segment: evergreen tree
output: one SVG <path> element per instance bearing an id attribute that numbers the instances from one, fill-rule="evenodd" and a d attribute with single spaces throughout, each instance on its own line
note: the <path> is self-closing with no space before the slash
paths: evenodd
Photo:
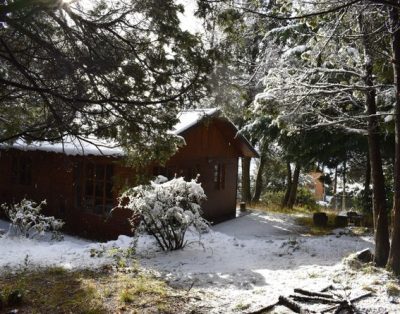
<path id="1" fill-rule="evenodd" d="M 85 142 L 90 135 L 107 139 L 114 139 L 125 148 L 132 162 L 148 162 L 155 159 L 163 160 L 175 150 L 179 140 L 168 132 L 176 122 L 179 107 L 189 94 L 198 96 L 203 93 L 203 82 L 210 67 L 208 54 L 197 37 L 181 29 L 178 14 L 184 8 L 171 0 L 165 1 L 150 0 L 140 1 L 94 1 L 86 3 L 51 0 L 37 0 L 31 1 L 12 0 L 0 3 L 0 15 L 3 26 L 0 30 L 0 143 L 12 142 L 19 138 L 29 141 L 41 140 L 61 141 L 68 135 Z"/>
<path id="2" fill-rule="evenodd" d="M 376 250 L 376 265 L 383 266 L 386 262 L 389 249 L 386 200 L 380 142 L 382 123 L 381 115 L 392 115 L 390 109 L 393 99 L 392 77 L 387 55 L 390 50 L 388 43 L 392 42 L 395 85 L 397 91 L 399 83 L 400 37 L 398 12 L 400 5 L 399 1 L 328 1 L 321 5 L 318 1 L 312 2 L 279 0 L 273 2 L 276 6 L 271 9 L 262 5 L 256 8 L 243 1 L 230 1 L 231 6 L 243 14 L 249 13 L 262 18 L 284 21 L 283 26 L 267 30 L 263 39 L 268 45 L 269 56 L 273 61 L 264 80 L 265 91 L 257 96 L 258 107 L 270 107 L 279 102 L 279 113 L 275 115 L 275 124 L 286 127 L 288 134 L 326 127 L 333 129 L 341 129 L 350 134 L 367 135 L 369 140 L 369 156 L 373 183 Z M 394 231 L 392 237 L 392 247 L 389 265 L 396 273 L 400 273 L 400 222 L 400 204 L 400 187 L 396 184 L 395 188 L 394 221 Z M 396 141 L 395 174 L 395 181 L 399 183 L 400 166 L 400 141 Z M 397 114 L 400 110 L 400 96 L 396 91 L 395 134 L 398 139 L 400 130 Z M 391 24 L 391 36 L 385 28 L 386 24 Z M 383 4 L 387 6 L 390 16 L 385 12 Z M 288 181 L 294 180 L 288 175 Z M 368 23 L 363 22 L 368 18 Z"/>

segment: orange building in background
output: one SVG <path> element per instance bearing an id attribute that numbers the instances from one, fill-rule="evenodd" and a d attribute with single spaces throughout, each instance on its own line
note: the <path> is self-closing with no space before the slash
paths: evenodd
<path id="1" fill-rule="evenodd" d="M 315 200 L 318 201 L 324 201 L 325 199 L 325 188 L 324 184 L 320 179 L 323 175 L 323 173 L 318 171 L 317 171 L 309 173 L 309 175 L 312 177 L 313 181 L 311 188 L 311 190 L 314 194 Z"/>

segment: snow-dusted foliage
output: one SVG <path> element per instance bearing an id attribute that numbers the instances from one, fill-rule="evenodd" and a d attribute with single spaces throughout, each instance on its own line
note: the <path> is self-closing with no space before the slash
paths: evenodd
<path id="1" fill-rule="evenodd" d="M 42 206 L 47 204 L 45 200 L 38 204 L 31 200 L 24 199 L 19 203 L 10 205 L 2 204 L 1 206 L 4 212 L 11 222 L 7 236 L 16 236 L 30 238 L 35 238 L 43 236 L 45 232 L 49 232 L 52 234 L 52 238 L 60 240 L 62 237 L 59 232 L 59 231 L 64 224 L 64 222 L 52 216 L 46 216 L 41 214 Z"/>
<path id="2" fill-rule="evenodd" d="M 368 114 L 365 109 L 365 95 L 372 87 L 376 95 L 379 116 L 390 117 L 394 96 L 393 87 L 385 71 L 387 57 L 378 51 L 384 51 L 385 43 L 376 31 L 382 24 L 382 17 L 376 10 L 353 7 L 348 10 L 336 13 L 333 19 L 314 18 L 306 21 L 296 20 L 287 21 L 284 27 L 280 26 L 268 31 L 263 39 L 265 52 L 269 56 L 263 81 L 264 91 L 257 95 L 253 107 L 254 115 L 271 116 L 273 124 L 284 130 L 290 135 L 298 133 L 301 129 L 315 129 L 324 127 L 337 128 L 351 133 L 366 134 Z M 299 6 L 297 14 L 305 14 L 323 9 L 325 5 L 308 3 L 308 5 L 300 1 L 303 5 Z M 365 81 L 365 68 L 374 63 L 374 83 L 368 87 Z M 361 34 L 365 32 L 369 33 L 368 43 L 363 42 Z M 361 23 L 359 14 L 362 10 L 366 23 Z"/>
<path id="3" fill-rule="evenodd" d="M 197 179 L 187 182 L 181 177 L 168 181 L 165 177 L 159 176 L 155 181 L 151 181 L 149 185 L 143 185 L 129 189 L 122 194 L 120 198 L 120 206 L 128 209 L 132 211 L 132 217 L 130 221 L 136 232 L 147 232 L 155 237 L 159 246 L 164 250 L 174 250 L 182 248 L 188 243 L 185 240 L 185 235 L 189 228 L 199 233 L 201 233 L 208 230 L 209 224 L 205 219 L 201 217 L 201 204 L 206 198 L 204 191 Z"/>

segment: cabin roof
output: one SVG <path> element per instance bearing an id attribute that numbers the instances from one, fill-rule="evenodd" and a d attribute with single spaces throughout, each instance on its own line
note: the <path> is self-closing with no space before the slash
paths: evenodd
<path id="1" fill-rule="evenodd" d="M 119 157 L 125 154 L 123 148 L 118 145 L 118 143 L 108 140 L 104 140 L 93 137 L 89 137 L 82 140 L 70 136 L 66 136 L 63 141 L 57 142 L 37 141 L 28 143 L 20 138 L 11 145 L 1 144 L 0 149 L 16 149 L 26 151 L 43 151 L 48 152 L 61 153 L 72 156 L 80 156 L 87 155 L 102 156 Z M 258 153 L 247 140 L 238 130 L 230 120 L 223 116 L 218 108 L 213 108 L 209 109 L 196 109 L 181 111 L 178 116 L 179 120 L 177 124 L 172 128 L 171 133 L 182 136 L 190 129 L 198 125 L 206 119 L 215 118 L 221 123 L 221 131 L 225 137 L 233 139 L 234 143 L 240 152 L 242 156 L 251 157 L 258 157 Z"/>
<path id="2" fill-rule="evenodd" d="M 173 129 L 173 133 L 177 135 L 180 135 L 185 131 L 196 125 L 205 118 L 207 117 L 211 117 L 216 116 L 220 114 L 220 110 L 217 108 L 213 108 L 209 109 L 196 109 L 181 111 L 178 116 L 179 120 L 179 122 L 175 125 Z"/>

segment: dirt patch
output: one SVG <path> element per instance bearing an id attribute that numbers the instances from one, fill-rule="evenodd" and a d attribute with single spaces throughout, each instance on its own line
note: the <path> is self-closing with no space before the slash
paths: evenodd
<path id="1" fill-rule="evenodd" d="M 188 300 L 184 292 L 170 287 L 164 282 L 148 274 L 136 270 L 120 271 L 113 269 L 105 269 L 98 271 L 83 270 L 79 271 L 67 271 L 61 268 L 48 268 L 35 271 L 23 272 L 12 274 L 5 274 L 0 277 L 0 287 L 5 299 L 15 291 L 19 291 L 23 295 L 21 304 L 12 306 L 7 305 L 2 309 L 5 313 L 16 308 L 19 313 L 145 313 L 179 313 L 191 311 L 187 307 Z"/>

